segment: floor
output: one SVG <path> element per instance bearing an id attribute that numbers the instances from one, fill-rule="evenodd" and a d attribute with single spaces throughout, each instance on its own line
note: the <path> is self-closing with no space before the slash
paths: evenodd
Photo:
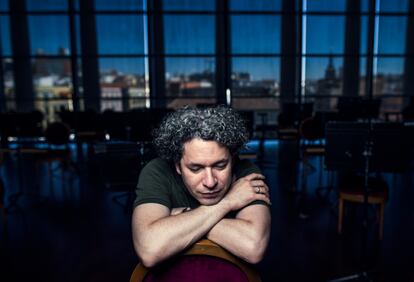
<path id="1" fill-rule="evenodd" d="M 298 145 L 296 141 L 267 140 L 261 151 L 257 141 L 251 141 L 249 150 L 256 152 L 262 151 L 257 162 L 261 166 L 271 190 L 272 234 L 266 257 L 257 267 L 264 281 L 345 281 L 340 278 L 348 276 L 349 281 L 414 281 L 414 170 L 412 164 L 407 172 L 398 174 L 384 173 L 383 177 L 390 186 L 390 194 L 385 213 L 384 239 L 379 242 L 374 207 L 368 207 L 368 221 L 363 220 L 363 208 L 359 205 L 349 205 L 344 223 L 343 235 L 336 234 L 337 208 L 335 183 L 336 173 L 325 172 L 320 156 L 311 157 L 305 165 L 298 154 Z M 92 147 L 85 145 L 78 147 L 72 144 L 72 161 L 65 168 L 63 184 L 59 164 L 53 162 L 50 174 L 47 165 L 38 162 L 35 156 L 15 153 L 6 154 L 0 173 L 6 188 L 6 203 L 9 207 L 6 219 L 0 222 L 0 281 L 127 281 L 137 261 L 131 242 L 131 210 L 127 193 L 114 190 L 115 186 L 105 186 L 107 175 L 102 173 L 102 161 L 92 153 Z M 125 186 L 117 189 L 123 190 L 132 185 L 124 182 Z M 320 188 L 332 185 L 331 189 Z M 363 278 L 366 273 L 370 280 Z"/>

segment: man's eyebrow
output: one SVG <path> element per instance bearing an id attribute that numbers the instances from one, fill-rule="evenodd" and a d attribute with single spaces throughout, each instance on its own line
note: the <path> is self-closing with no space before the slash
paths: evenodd
<path id="1" fill-rule="evenodd" d="M 214 165 L 220 164 L 221 163 L 226 163 L 230 160 L 228 158 L 224 158 L 224 159 L 218 161 L 213 164 Z"/>
<path id="2" fill-rule="evenodd" d="M 229 162 L 229 158 L 224 158 L 222 159 L 217 161 L 212 164 L 212 166 L 214 166 L 218 164 L 225 163 Z M 205 165 L 197 163 L 190 162 L 186 165 L 189 167 L 204 167 Z"/>

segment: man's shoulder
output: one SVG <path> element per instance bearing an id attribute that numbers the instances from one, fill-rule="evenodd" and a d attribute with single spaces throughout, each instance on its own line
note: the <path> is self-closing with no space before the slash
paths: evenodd
<path id="1" fill-rule="evenodd" d="M 252 173 L 261 173 L 261 171 L 258 166 L 251 162 L 250 160 L 244 159 L 240 160 L 239 158 L 235 164 L 233 172 L 237 179 L 248 175 Z"/>
<path id="2" fill-rule="evenodd" d="M 158 158 L 155 158 L 150 161 L 144 166 L 143 171 L 153 171 L 166 172 L 171 171 L 171 166 L 168 162 L 161 158 L 157 157 Z"/>
<path id="3" fill-rule="evenodd" d="M 139 177 L 140 182 L 145 182 L 146 185 L 148 181 L 152 183 L 152 182 L 157 181 L 168 182 L 172 180 L 170 179 L 175 177 L 174 176 L 175 171 L 173 170 L 171 165 L 166 161 L 160 158 L 154 158 L 145 165 L 142 169 L 140 173 L 140 179 Z"/>

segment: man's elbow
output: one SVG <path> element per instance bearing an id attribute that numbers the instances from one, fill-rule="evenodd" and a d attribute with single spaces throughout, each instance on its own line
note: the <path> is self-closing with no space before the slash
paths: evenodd
<path id="1" fill-rule="evenodd" d="M 162 259 L 158 254 L 157 256 L 158 252 L 156 250 L 150 251 L 152 250 L 147 250 L 137 249 L 137 253 L 141 263 L 146 267 L 148 268 L 153 267 L 159 263 Z"/>
<path id="2" fill-rule="evenodd" d="M 139 258 L 141 263 L 146 267 L 149 268 L 154 266 L 159 263 L 162 259 L 160 255 L 160 248 L 159 248 L 155 245 L 142 245 L 134 244 L 135 246 L 135 250 Z"/>
<path id="3" fill-rule="evenodd" d="M 150 268 L 155 266 L 159 262 L 156 258 L 155 256 L 145 255 L 139 255 L 140 261 L 146 268 Z"/>
<path id="4" fill-rule="evenodd" d="M 260 262 L 263 259 L 264 255 L 264 251 L 262 252 L 260 252 L 256 250 L 252 253 L 248 254 L 245 258 L 246 261 L 251 264 L 256 264 Z"/>
<path id="5" fill-rule="evenodd" d="M 263 258 L 265 254 L 267 247 L 267 240 L 261 240 L 259 241 L 253 241 L 248 244 L 249 245 L 247 249 L 246 255 L 244 258 L 248 263 L 252 264 L 256 264 L 260 262 Z"/>

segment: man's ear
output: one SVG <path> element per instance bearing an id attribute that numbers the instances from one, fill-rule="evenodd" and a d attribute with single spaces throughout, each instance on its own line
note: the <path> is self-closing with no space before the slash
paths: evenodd
<path id="1" fill-rule="evenodd" d="M 175 165 L 176 171 L 180 176 L 181 174 L 181 170 L 180 163 L 176 163 Z"/>

